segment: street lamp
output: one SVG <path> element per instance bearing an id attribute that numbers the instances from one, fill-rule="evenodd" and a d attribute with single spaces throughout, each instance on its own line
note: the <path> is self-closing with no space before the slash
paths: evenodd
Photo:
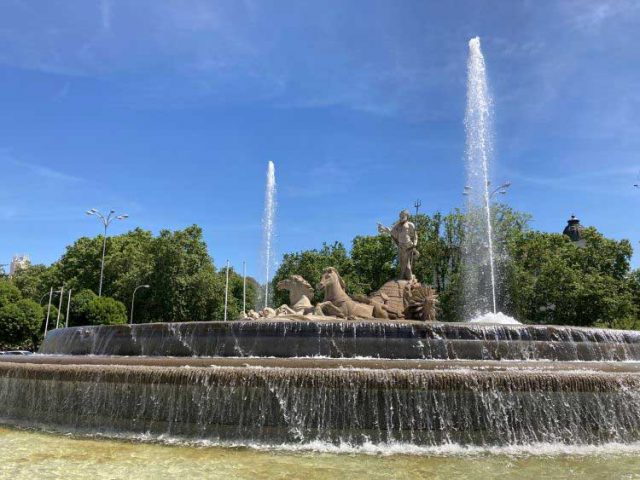
<path id="1" fill-rule="evenodd" d="M 115 215 L 116 212 L 112 209 L 106 217 L 96 209 L 92 208 L 85 213 L 89 216 L 97 216 L 101 221 L 104 227 L 104 233 L 102 253 L 101 266 L 99 287 L 99 291 L 98 296 L 101 297 L 103 283 L 104 265 L 106 249 L 107 229 L 110 224 L 114 219 L 121 220 L 128 218 L 128 214 Z"/>
<path id="2" fill-rule="evenodd" d="M 140 285 L 135 288 L 133 292 L 132 299 L 130 317 L 130 323 L 132 326 L 133 322 L 134 310 L 134 306 L 135 296 L 138 289 L 143 288 L 147 289 L 150 288 L 150 285 L 146 284 L 142 285 Z"/>
<path id="3" fill-rule="evenodd" d="M 49 295 L 49 292 L 46 292 L 46 293 L 42 295 L 39 301 L 39 304 L 42 305 L 42 302 L 45 297 Z"/>
<path id="4" fill-rule="evenodd" d="M 505 182 L 489 193 L 489 199 L 493 198 L 497 193 L 502 195 L 506 194 L 508 189 L 511 185 L 511 182 Z M 469 185 L 465 186 L 463 191 L 463 195 L 467 196 L 471 194 L 473 187 Z M 490 182 L 486 183 L 489 187 Z"/>

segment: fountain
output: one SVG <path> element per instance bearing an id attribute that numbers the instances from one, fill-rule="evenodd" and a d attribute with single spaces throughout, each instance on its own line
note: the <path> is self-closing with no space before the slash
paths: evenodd
<path id="1" fill-rule="evenodd" d="M 429 286 L 418 283 L 412 272 L 418 238 L 404 210 L 392 227 L 378 226 L 379 232 L 394 239 L 401 260 L 397 277 L 369 296 L 350 297 L 336 268 L 326 268 L 317 287 L 324 292 L 324 301 L 313 304 L 314 286 L 297 274 L 277 284 L 290 294 L 289 304 L 241 320 L 76 327 L 50 330 L 37 356 L 0 358 L 0 423 L 52 428 L 70 432 L 158 439 L 174 438 L 245 445 L 326 445 L 355 447 L 374 444 L 378 449 L 456 445 L 486 448 L 552 444 L 600 446 L 609 443 L 626 444 L 640 441 L 640 332 L 590 328 L 474 322 L 444 323 L 434 321 L 438 295 Z M 477 220 L 469 231 L 475 241 L 465 251 L 477 262 L 476 277 L 470 284 L 487 293 L 472 304 L 474 310 L 496 314 L 497 283 L 492 252 L 489 183 L 489 102 L 478 39 L 471 40 L 467 157 L 471 191 L 470 210 Z M 275 180 L 273 162 L 269 162 L 264 225 L 265 277 L 268 281 L 272 258 Z"/>
<path id="2" fill-rule="evenodd" d="M 485 63 L 480 44 L 480 39 L 476 37 L 469 41 L 469 55 L 467 67 L 467 104 L 465 117 L 466 141 L 466 163 L 467 183 L 465 187 L 465 193 L 467 197 L 467 214 L 465 218 L 465 236 L 463 248 L 465 313 L 468 318 L 475 322 L 506 323 L 518 323 L 503 314 L 498 315 L 498 301 L 499 277 L 496 267 L 496 257 L 494 236 L 492 227 L 490 162 L 492 157 L 492 99 L 488 88 Z"/>
<path id="3" fill-rule="evenodd" d="M 262 223 L 263 230 L 262 251 L 262 260 L 264 271 L 264 306 L 266 309 L 269 305 L 269 287 L 271 268 L 275 257 L 274 252 L 275 213 L 276 203 L 276 190 L 275 167 L 273 161 L 269 161 L 268 166 L 266 182 L 264 207 L 264 211 Z"/>

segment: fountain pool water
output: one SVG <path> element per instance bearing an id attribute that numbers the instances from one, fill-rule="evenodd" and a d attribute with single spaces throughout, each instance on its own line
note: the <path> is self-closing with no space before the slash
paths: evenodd
<path id="1" fill-rule="evenodd" d="M 605 450 L 577 449 L 561 445 L 533 447 L 529 450 L 502 450 L 480 451 L 445 447 L 440 449 L 423 450 L 401 445 L 392 450 L 362 449 L 355 452 L 347 448 L 318 445 L 313 446 L 313 455 L 306 449 L 289 448 L 285 445 L 276 448 L 254 445 L 250 448 L 231 448 L 204 443 L 191 444 L 169 439 L 162 444 L 145 442 L 120 441 L 102 438 L 79 438 L 29 431 L 0 428 L 0 477 L 16 480 L 30 480 L 34 478 L 54 478 L 107 480 L 129 478 L 140 480 L 159 480 L 180 478 L 199 479 L 269 480 L 275 478 L 301 478 L 312 480 L 347 477 L 354 480 L 376 480 L 420 478 L 449 479 L 483 479 L 519 480 L 525 478 L 574 479 L 633 478 L 634 473 L 640 471 L 640 458 L 637 445 L 617 445 Z M 533 458 L 528 451 L 537 454 Z"/>

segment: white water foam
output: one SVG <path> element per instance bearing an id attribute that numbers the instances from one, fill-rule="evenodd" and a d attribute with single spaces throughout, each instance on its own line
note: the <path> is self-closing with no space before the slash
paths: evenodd
<path id="1" fill-rule="evenodd" d="M 467 322 L 470 323 L 495 324 L 502 324 L 507 325 L 516 324 L 520 324 L 522 323 L 513 318 L 501 312 L 495 313 L 488 313 L 477 316 Z"/>
<path id="2" fill-rule="evenodd" d="M 464 456 L 497 455 L 532 457 L 546 456 L 550 457 L 565 456 L 586 456 L 635 455 L 640 454 L 640 442 L 626 443 L 609 443 L 601 444 L 571 445 L 560 443 L 536 443 L 521 445 L 488 446 L 462 445 L 455 443 L 447 443 L 435 446 L 426 446 L 403 442 L 378 443 L 368 442 L 361 444 L 342 443 L 336 444 L 328 442 L 318 441 L 273 444 L 247 441 L 224 441 L 212 439 L 204 439 L 196 440 L 164 435 L 130 435 L 102 433 L 86 435 L 92 438 L 104 438 L 151 443 L 202 448 L 247 448 L 260 451 L 270 451 L 331 454 L 392 456 L 397 455 L 426 456 Z"/>

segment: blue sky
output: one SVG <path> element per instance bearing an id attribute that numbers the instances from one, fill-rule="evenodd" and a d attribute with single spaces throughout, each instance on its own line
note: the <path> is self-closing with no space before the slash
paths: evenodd
<path id="1" fill-rule="evenodd" d="M 195 222 L 203 227 L 213 260 L 221 267 L 227 258 L 239 269 L 245 259 L 250 273 L 258 274 L 264 180 L 268 160 L 275 161 L 278 185 L 277 244 L 278 253 L 316 247 L 338 239 L 348 244 L 355 234 L 374 234 L 377 220 L 388 223 L 420 197 L 423 212 L 448 211 L 462 203 L 467 40 L 480 35 L 495 103 L 495 181 L 510 180 L 509 204 L 534 216 L 533 228 L 560 232 L 572 212 L 613 238 L 630 238 L 638 248 L 640 190 L 632 188 L 640 171 L 640 3 L 634 0 L 585 1 L 344 1 L 164 0 L 38 1 L 5 0 L 0 6 L 0 261 L 7 264 L 14 253 L 28 253 L 36 263 L 52 263 L 78 236 L 98 234 L 99 224 L 82 213 L 90 207 L 129 213 L 131 218 L 110 228 L 114 235 L 137 225 L 153 231 L 182 228 Z"/>

